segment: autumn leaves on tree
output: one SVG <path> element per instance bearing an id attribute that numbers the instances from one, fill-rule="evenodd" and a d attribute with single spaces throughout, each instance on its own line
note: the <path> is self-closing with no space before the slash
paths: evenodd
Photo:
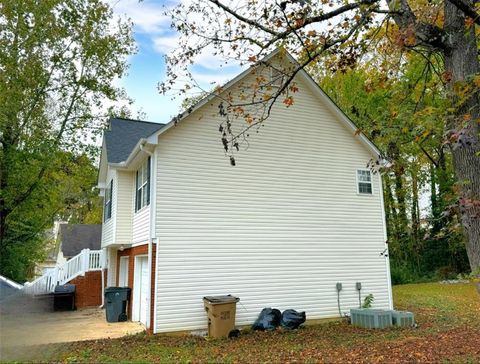
<path id="1" fill-rule="evenodd" d="M 478 53 L 478 44 L 480 20 L 479 3 L 472 0 L 446 0 L 438 2 L 394 0 L 388 2 L 386 7 L 379 0 L 364 0 L 348 2 L 338 1 L 287 0 L 278 2 L 196 0 L 178 6 L 171 12 L 172 24 L 182 35 L 178 48 L 168 56 L 168 79 L 159 86 L 161 92 L 168 93 L 176 83 L 179 75 L 189 74 L 188 67 L 198 54 L 205 51 L 222 57 L 226 62 L 233 61 L 254 66 L 276 47 L 284 47 L 297 58 L 299 64 L 289 69 L 277 69 L 274 64 L 262 62 L 276 74 L 281 73 L 279 85 L 270 93 L 272 78 L 258 78 L 257 86 L 263 93 L 250 94 L 243 100 L 223 98 L 220 112 L 226 123 L 220 127 L 221 139 L 227 154 L 234 163 L 234 155 L 248 137 L 248 130 L 267 122 L 272 103 L 279 102 L 288 107 L 295 107 L 295 93 L 291 86 L 296 74 L 303 68 L 316 69 L 326 68 L 327 72 L 338 72 L 361 67 L 374 56 L 376 46 L 386 43 L 404 57 L 401 62 L 410 62 L 409 55 L 415 54 L 422 58 L 429 72 L 437 72 L 441 83 L 433 92 L 443 105 L 429 105 L 422 100 L 430 93 L 427 70 L 420 77 L 426 91 L 420 93 L 415 112 L 436 114 L 435 124 L 420 134 L 407 133 L 420 151 L 436 168 L 441 165 L 442 152 L 451 155 L 455 177 L 456 207 L 462 224 L 470 266 L 473 271 L 480 266 L 480 69 Z M 396 147 L 385 145 L 385 157 L 397 161 L 393 166 L 393 173 L 404 174 L 401 163 L 410 164 L 410 160 L 398 162 Z M 425 145 L 432 142 L 437 144 L 437 156 L 430 154 Z M 412 126 L 398 119 L 392 127 L 401 130 Z M 411 212 L 415 217 L 414 229 L 418 230 L 419 210 L 416 206 Z M 394 69 L 385 69 L 384 82 L 388 82 Z M 396 203 L 402 203 L 401 193 L 395 197 Z M 373 126 L 365 123 L 366 131 Z M 370 133 L 370 137 L 376 142 L 376 136 Z M 413 198 L 418 200 L 418 190 Z M 405 90 L 406 96 L 412 90 Z"/>

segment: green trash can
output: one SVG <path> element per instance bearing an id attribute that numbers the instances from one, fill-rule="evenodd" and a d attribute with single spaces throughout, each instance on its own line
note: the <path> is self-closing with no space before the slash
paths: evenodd
<path id="1" fill-rule="evenodd" d="M 130 293 L 131 289 L 127 287 L 107 287 L 104 294 L 105 298 L 106 318 L 107 322 L 118 322 L 127 321 L 127 304 L 130 298 Z"/>

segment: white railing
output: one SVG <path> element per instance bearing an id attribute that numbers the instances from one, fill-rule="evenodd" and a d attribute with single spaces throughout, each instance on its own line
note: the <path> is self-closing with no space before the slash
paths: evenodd
<path id="1" fill-rule="evenodd" d="M 42 276 L 31 282 L 26 282 L 23 288 L 24 293 L 35 295 L 48 293 L 53 291 L 57 283 L 57 268 L 56 268 L 46 273 Z"/>
<path id="2" fill-rule="evenodd" d="M 78 254 L 59 267 L 56 267 L 51 271 L 38 278 L 32 282 L 27 282 L 24 286 L 23 290 L 25 293 L 34 295 L 50 293 L 54 291 L 56 285 L 62 285 L 81 275 L 83 276 L 88 271 L 100 271 L 104 265 L 104 255 L 102 250 L 96 250 L 84 249 Z"/>
<path id="3" fill-rule="evenodd" d="M 97 250 L 95 251 L 89 251 L 89 259 L 88 270 L 91 271 L 101 270 L 103 265 L 103 257 L 102 250 Z"/>

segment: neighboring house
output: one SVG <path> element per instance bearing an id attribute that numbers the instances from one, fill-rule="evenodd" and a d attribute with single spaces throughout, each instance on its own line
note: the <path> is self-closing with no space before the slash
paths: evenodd
<path id="1" fill-rule="evenodd" d="M 56 267 L 60 267 L 70 259 L 78 254 L 84 249 L 97 250 L 101 249 L 101 237 L 102 225 L 98 224 L 70 224 L 56 221 L 51 229 L 46 232 L 46 242 L 47 246 L 46 257 L 43 261 L 36 264 L 35 269 L 35 277 L 39 277 L 53 271 Z"/>
<path id="2" fill-rule="evenodd" d="M 251 135 L 249 149 L 236 154 L 237 165 L 233 168 L 224 154 L 218 129 L 222 120 L 218 113 L 219 100 L 212 94 L 199 102 L 190 113 L 164 125 L 124 119 L 110 119 L 110 128 L 104 134 L 98 184 L 105 201 L 102 246 L 108 257 L 108 285 L 130 286 L 133 290 L 130 311 L 131 319 L 142 322 L 154 333 L 207 328 L 207 320 L 202 301 L 203 296 L 231 294 L 240 297 L 236 325 L 252 324 L 263 307 L 291 308 L 306 312 L 308 320 L 338 316 L 336 282 L 344 284 L 340 296 L 341 312 L 359 305 L 356 282 L 362 282 L 362 295 L 374 294 L 376 308 L 393 308 L 380 175 L 371 173 L 366 167 L 369 160 L 378 158 L 380 153 L 303 70 L 294 77 L 299 90 L 294 94 L 295 104 L 288 108 L 279 101 L 259 134 Z M 250 68 L 227 84 L 222 91 L 237 95 L 239 87 L 254 83 Z M 289 54 L 274 52 L 266 58 L 281 63 L 295 62 Z"/>
<path id="3" fill-rule="evenodd" d="M 23 292 L 32 295 L 41 295 L 53 293 L 57 285 L 61 285 L 69 283 L 75 285 L 75 307 L 80 308 L 103 305 L 103 290 L 105 286 L 105 279 L 106 275 L 104 254 L 101 248 L 102 225 L 74 224 L 55 224 L 54 231 L 57 227 L 58 234 L 53 232 L 51 236 L 57 236 L 57 239 L 48 239 L 55 242 L 49 253 L 50 259 L 36 267 L 40 270 L 37 278 L 24 284 Z"/>
<path id="4" fill-rule="evenodd" d="M 98 224 L 60 224 L 59 237 L 58 235 L 59 245 L 57 263 L 62 264 L 80 253 L 84 249 L 97 250 L 101 249 L 102 225 Z"/>

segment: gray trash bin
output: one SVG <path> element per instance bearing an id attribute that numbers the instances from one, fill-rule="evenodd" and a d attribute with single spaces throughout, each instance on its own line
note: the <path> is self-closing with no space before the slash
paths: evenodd
<path id="1" fill-rule="evenodd" d="M 131 289 L 127 287 L 107 287 L 104 294 L 105 298 L 106 318 L 107 322 L 118 322 L 127 321 L 127 303 L 130 298 L 130 293 Z"/>

